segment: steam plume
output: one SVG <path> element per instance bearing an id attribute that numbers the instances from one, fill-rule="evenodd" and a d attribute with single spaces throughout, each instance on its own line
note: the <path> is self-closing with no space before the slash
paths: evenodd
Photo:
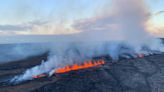
<path id="1" fill-rule="evenodd" d="M 113 6 L 111 12 L 107 13 L 102 16 L 95 17 L 90 19 L 76 21 L 74 25 L 73 26 L 74 28 L 81 31 L 81 33 L 70 35 L 68 35 L 69 39 L 63 43 L 54 43 L 50 45 L 51 52 L 48 61 L 43 62 L 41 65 L 33 67 L 33 68 L 27 70 L 23 75 L 17 76 L 11 80 L 19 82 L 20 81 L 32 79 L 32 76 L 44 73 L 49 73 L 47 74 L 52 75 L 52 70 L 58 68 L 58 67 L 62 67 L 67 64 L 77 63 L 87 59 L 91 59 L 94 56 L 106 55 L 106 54 L 110 55 L 113 59 L 118 59 L 120 55 L 127 53 L 135 57 L 135 54 L 143 53 L 146 54 L 150 54 L 157 51 L 164 51 L 163 45 L 160 40 L 155 38 L 148 33 L 146 27 L 146 23 L 149 18 L 149 12 L 144 2 L 144 0 L 113 0 Z M 121 49 L 123 48 L 129 48 L 127 49 Z M 67 36 L 64 38 L 67 39 Z"/>

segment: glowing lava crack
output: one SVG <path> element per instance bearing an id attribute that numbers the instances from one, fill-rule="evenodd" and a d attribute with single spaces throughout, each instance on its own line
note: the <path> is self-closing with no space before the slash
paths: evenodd
<path id="1" fill-rule="evenodd" d="M 54 71 L 55 74 L 60 74 L 68 72 L 73 71 L 84 69 L 85 69 L 97 66 L 105 64 L 105 61 L 103 60 L 98 60 L 96 61 L 87 61 L 81 64 L 80 64 L 66 65 L 65 67 L 56 69 Z M 46 74 L 41 74 L 39 75 L 33 76 L 33 78 L 40 78 L 45 77 L 48 75 Z"/>
<path id="2" fill-rule="evenodd" d="M 80 69 L 84 69 L 96 66 L 100 65 L 105 64 L 105 61 L 103 60 L 99 60 L 94 62 L 91 61 L 85 62 L 82 64 L 81 65 L 75 64 L 71 66 L 68 65 L 62 68 L 57 69 L 56 68 L 55 73 L 63 73 L 71 71 L 79 70 Z"/>

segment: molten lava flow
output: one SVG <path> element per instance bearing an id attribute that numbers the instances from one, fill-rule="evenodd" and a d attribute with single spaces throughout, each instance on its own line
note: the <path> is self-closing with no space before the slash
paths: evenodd
<path id="1" fill-rule="evenodd" d="M 78 65 L 79 64 L 68 65 L 62 68 L 59 68 L 54 71 L 54 73 L 59 73 L 57 74 L 65 73 L 71 71 L 79 70 L 80 69 L 84 69 L 96 66 L 100 65 L 105 64 L 105 61 L 103 60 L 99 60 L 95 61 L 94 62 L 92 61 L 87 61 L 82 64 Z M 37 75 L 31 76 L 35 79 L 42 78 L 48 76 L 47 74 L 39 74 L 41 75 Z"/>
<path id="2" fill-rule="evenodd" d="M 56 73 L 65 73 L 70 71 L 81 70 L 79 69 L 84 69 L 97 66 L 100 65 L 106 64 L 105 63 L 105 61 L 103 60 L 99 60 L 95 61 L 94 62 L 92 61 L 87 61 L 82 64 L 78 65 L 78 64 L 71 65 L 70 67 L 70 65 L 64 66 L 66 67 L 56 69 L 55 72 Z"/>

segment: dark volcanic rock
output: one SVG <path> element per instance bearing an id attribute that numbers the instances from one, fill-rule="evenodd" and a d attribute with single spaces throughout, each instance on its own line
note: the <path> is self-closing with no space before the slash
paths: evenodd
<path id="1" fill-rule="evenodd" d="M 68 73 L 63 74 L 59 74 L 50 78 L 41 79 L 35 80 L 25 83 L 13 86 L 8 86 L 2 87 L 4 86 L 0 85 L 0 92 L 164 92 L 164 54 L 158 54 L 160 55 L 156 55 L 148 56 L 143 58 L 131 59 L 127 59 L 121 60 L 117 62 L 111 62 L 109 59 L 105 65 L 88 69 L 75 71 L 72 71 Z M 0 72 L 0 79 L 2 80 L 8 76 L 10 76 L 14 74 L 18 74 L 24 70 L 29 67 L 31 67 L 35 64 L 31 63 L 26 62 L 22 64 L 22 63 L 17 62 L 13 68 L 12 67 L 13 71 L 9 71 L 10 69 L 4 67 L 9 66 L 13 66 L 14 65 L 9 63 L 7 66 L 1 65 Z M 32 62 L 34 60 L 30 59 L 32 60 L 28 62 Z M 41 58 L 43 57 L 39 57 L 37 58 Z"/>
<path id="2" fill-rule="evenodd" d="M 78 72 L 72 72 L 66 75 L 62 76 L 61 77 L 60 75 L 61 79 L 54 83 L 44 86 L 41 88 L 34 91 L 33 92 L 64 92 L 121 92 L 121 88 L 118 82 L 108 73 L 103 69 L 93 69 L 89 70 L 81 70 Z M 75 76 L 72 76 L 73 75 Z"/>
<path id="3" fill-rule="evenodd" d="M 157 67 L 151 62 L 145 59 L 138 59 L 137 61 L 133 62 L 134 65 L 140 72 L 151 75 L 152 74 L 156 72 L 157 72 Z"/>
<path id="4" fill-rule="evenodd" d="M 152 76 L 148 78 L 148 81 L 151 87 L 152 92 L 164 92 L 164 73 L 158 73 L 154 75 L 152 75 Z"/>

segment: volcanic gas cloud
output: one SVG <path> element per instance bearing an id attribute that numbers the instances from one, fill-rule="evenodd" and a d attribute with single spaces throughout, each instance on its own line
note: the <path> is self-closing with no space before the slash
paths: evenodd
<path id="1" fill-rule="evenodd" d="M 44 61 L 39 65 L 25 71 L 22 75 L 14 77 L 11 82 L 16 82 L 33 79 L 34 74 L 35 75 L 39 75 L 45 73 L 52 75 L 52 71 L 54 71 L 54 69 L 59 69 L 58 72 L 62 72 L 63 71 L 62 67 L 64 67 L 67 65 L 71 65 L 80 63 L 84 61 L 89 60 L 96 56 L 107 55 L 111 56 L 114 60 L 118 60 L 120 55 L 129 58 L 129 55 L 136 58 L 137 54 L 143 55 L 142 54 L 148 55 L 156 52 L 160 52 L 164 51 L 163 44 L 162 44 L 160 39 L 157 39 L 148 33 L 147 26 L 147 22 L 149 19 L 150 14 L 144 0 L 113 0 L 112 5 L 112 7 L 110 6 L 105 7 L 104 12 L 104 13 L 99 16 L 83 20 L 76 20 L 73 26 L 75 30 L 80 30 L 80 33 L 78 33 L 70 35 L 69 40 L 64 42 L 58 43 L 51 43 L 49 47 L 50 49 L 50 53 L 47 61 Z M 58 39 L 59 41 L 62 39 Z"/>

